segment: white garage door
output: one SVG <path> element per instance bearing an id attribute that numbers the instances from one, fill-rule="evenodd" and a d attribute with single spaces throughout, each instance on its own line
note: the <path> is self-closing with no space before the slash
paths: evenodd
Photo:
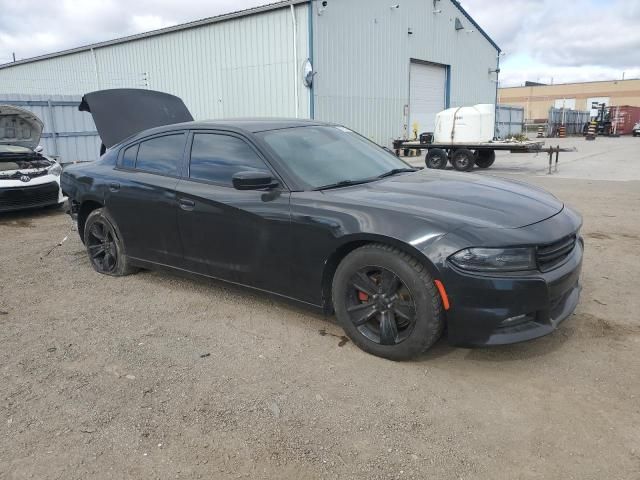
<path id="1" fill-rule="evenodd" d="M 446 81 L 446 71 L 445 67 L 436 65 L 424 64 L 412 62 L 410 65 L 410 87 L 409 110 L 410 114 L 409 131 L 409 135 L 413 137 L 414 124 L 417 124 L 417 128 L 418 134 L 425 132 L 433 132 L 435 124 L 435 115 L 445 109 Z"/>

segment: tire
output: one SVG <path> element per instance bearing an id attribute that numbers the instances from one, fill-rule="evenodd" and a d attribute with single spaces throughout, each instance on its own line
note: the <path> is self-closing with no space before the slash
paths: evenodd
<path id="1" fill-rule="evenodd" d="M 427 168 L 434 169 L 445 169 L 448 161 L 448 156 L 446 151 L 442 149 L 434 148 L 432 149 L 428 149 L 425 159 L 425 163 Z"/>
<path id="2" fill-rule="evenodd" d="M 131 266 L 125 254 L 124 245 L 113 220 L 109 216 L 104 208 L 98 208 L 90 213 L 85 223 L 84 230 L 84 242 L 91 265 L 99 273 L 114 276 L 124 276 L 133 273 L 137 270 Z"/>
<path id="3" fill-rule="evenodd" d="M 451 163 L 456 170 L 461 171 L 471 171 L 475 163 L 475 155 L 471 150 L 467 149 L 458 149 L 453 152 L 451 159 Z"/>
<path id="4" fill-rule="evenodd" d="M 492 166 L 495 161 L 495 150 L 480 150 L 476 152 L 476 156 L 475 165 L 481 168 L 488 168 Z"/>
<path id="5" fill-rule="evenodd" d="M 346 256 L 338 266 L 332 283 L 332 298 L 337 320 L 353 343 L 363 350 L 374 355 L 393 360 L 405 360 L 415 357 L 432 346 L 441 336 L 444 326 L 444 317 L 441 299 L 435 287 L 433 279 L 424 266 L 413 257 L 392 247 L 379 244 L 369 244 L 355 250 Z"/>

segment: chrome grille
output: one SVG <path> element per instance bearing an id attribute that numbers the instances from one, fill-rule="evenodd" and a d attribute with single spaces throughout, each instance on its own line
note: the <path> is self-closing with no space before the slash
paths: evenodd
<path id="1" fill-rule="evenodd" d="M 576 235 L 571 235 L 553 243 L 537 247 L 536 254 L 537 263 L 541 271 L 548 271 L 558 266 L 566 260 L 575 247 L 575 244 L 577 239 Z"/>

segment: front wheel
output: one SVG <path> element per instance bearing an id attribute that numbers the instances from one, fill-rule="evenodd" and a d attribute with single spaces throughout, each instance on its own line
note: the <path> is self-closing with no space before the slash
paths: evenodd
<path id="1" fill-rule="evenodd" d="M 443 331 L 444 319 L 442 304 L 431 277 L 424 266 L 414 258 L 394 248 L 379 244 L 370 244 L 356 249 L 344 258 L 336 270 L 332 287 L 332 297 L 337 319 L 351 340 L 360 348 L 374 355 L 394 360 L 405 360 L 414 357 L 432 346 L 438 339 Z"/>
<path id="2" fill-rule="evenodd" d="M 97 272 L 108 275 L 117 276 L 123 276 L 134 272 L 136 270 L 131 267 L 125 254 L 124 246 L 113 221 L 109 217 L 104 208 L 99 208 L 91 212 L 87 218 L 84 228 L 84 243 L 92 266 Z"/>

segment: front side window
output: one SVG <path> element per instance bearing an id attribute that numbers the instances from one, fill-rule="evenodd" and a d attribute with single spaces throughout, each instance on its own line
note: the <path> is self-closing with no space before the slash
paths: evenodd
<path id="1" fill-rule="evenodd" d="M 136 169 L 165 175 L 176 176 L 178 172 L 178 166 L 182 160 L 185 140 L 185 136 L 182 132 L 181 134 L 169 135 L 154 138 L 141 142 L 139 148 L 135 165 Z"/>
<path id="2" fill-rule="evenodd" d="M 193 138 L 191 152 L 189 176 L 192 179 L 208 181 L 214 183 L 231 186 L 233 175 L 238 172 L 256 170 L 268 170 L 267 166 L 247 143 L 242 139 L 232 136 L 220 134 L 196 133 Z"/>

